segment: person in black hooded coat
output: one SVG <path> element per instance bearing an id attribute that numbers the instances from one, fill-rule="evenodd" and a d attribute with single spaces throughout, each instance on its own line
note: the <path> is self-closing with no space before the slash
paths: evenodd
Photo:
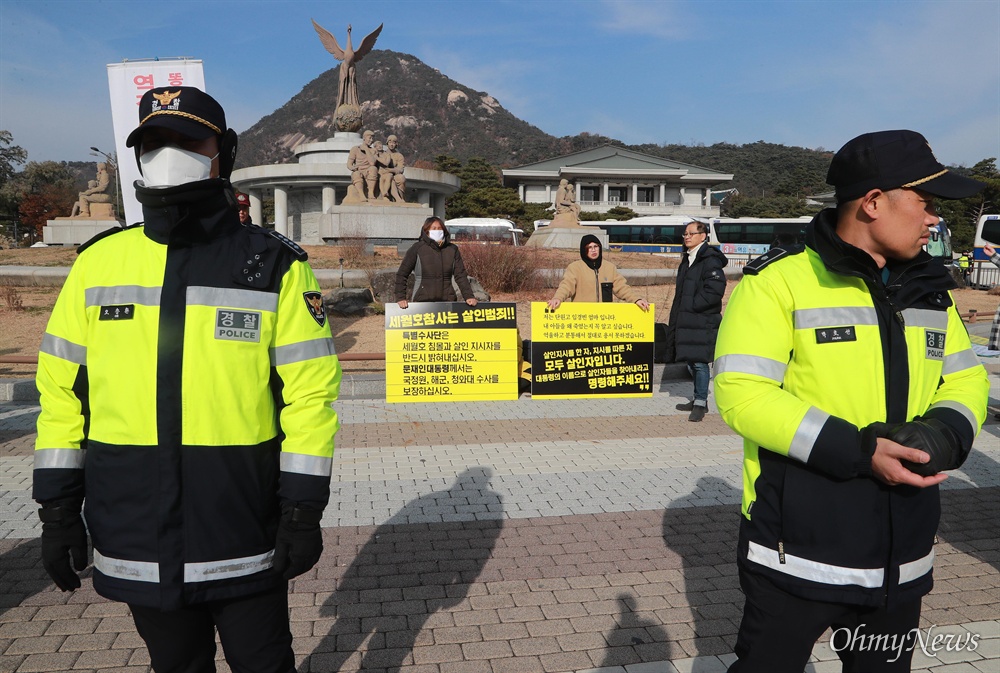
<path id="1" fill-rule="evenodd" d="M 722 300 L 726 287 L 724 269 L 728 262 L 726 256 L 717 249 L 707 245 L 708 226 L 702 222 L 692 221 L 686 225 L 684 236 L 685 252 L 677 274 L 675 294 L 670 312 L 668 335 L 668 360 L 686 362 L 694 380 L 694 396 L 687 402 L 676 405 L 677 410 L 690 411 L 689 420 L 697 422 L 702 420 L 706 412 L 710 373 L 709 365 L 713 360 L 718 329 L 721 322 Z"/>
<path id="2" fill-rule="evenodd" d="M 612 302 L 615 296 L 624 301 L 637 304 L 642 310 L 647 311 L 650 305 L 636 290 L 628 285 L 627 281 L 612 262 L 604 260 L 601 242 L 595 235 L 588 234 L 581 237 L 580 250 L 581 259 L 570 263 L 564 273 L 563 278 L 553 297 L 548 303 L 550 310 L 556 310 L 564 301 L 583 302 Z"/>

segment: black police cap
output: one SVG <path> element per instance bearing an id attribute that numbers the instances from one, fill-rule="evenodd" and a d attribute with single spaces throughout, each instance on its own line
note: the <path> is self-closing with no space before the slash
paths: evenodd
<path id="1" fill-rule="evenodd" d="M 222 136 L 227 130 L 224 110 L 216 100 L 206 93 L 194 87 L 179 86 L 154 88 L 146 92 L 142 97 L 139 104 L 139 125 L 128 135 L 127 146 L 131 147 L 140 143 L 143 132 L 152 127 L 168 128 L 193 139 L 203 139 L 215 135 Z"/>
<path id="2" fill-rule="evenodd" d="M 863 134 L 849 141 L 834 156 L 827 175 L 827 183 L 834 186 L 837 200 L 841 203 L 860 198 L 874 188 L 886 191 L 899 188 L 914 188 L 944 199 L 958 199 L 974 195 L 986 187 L 984 183 L 958 175 L 950 171 L 936 159 L 926 139 L 919 133 L 907 130 L 892 130 Z"/>

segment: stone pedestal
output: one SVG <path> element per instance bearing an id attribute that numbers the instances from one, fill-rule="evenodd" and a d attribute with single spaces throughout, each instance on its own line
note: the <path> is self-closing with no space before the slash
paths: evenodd
<path id="1" fill-rule="evenodd" d="M 334 243 L 345 238 L 396 239 L 416 241 L 419 237 L 421 228 L 426 218 L 435 214 L 431 207 L 418 204 L 394 205 L 380 205 L 376 203 L 369 204 L 331 206 L 329 213 L 324 213 L 318 216 L 318 240 L 314 244 Z M 311 244 L 303 235 L 303 243 Z"/>
<path id="2" fill-rule="evenodd" d="M 527 240 L 525 245 L 531 247 L 555 248 L 579 250 L 580 242 L 583 236 L 590 234 L 598 238 L 604 250 L 608 249 L 608 236 L 606 232 L 596 227 L 554 227 L 550 225 L 535 231 Z"/>
<path id="3" fill-rule="evenodd" d="M 117 220 L 104 217 L 93 217 L 87 218 L 75 217 L 71 218 L 61 217 L 54 220 L 48 220 L 43 229 L 43 242 L 48 245 L 79 246 L 94 236 L 110 228 L 122 227 L 122 223 Z"/>

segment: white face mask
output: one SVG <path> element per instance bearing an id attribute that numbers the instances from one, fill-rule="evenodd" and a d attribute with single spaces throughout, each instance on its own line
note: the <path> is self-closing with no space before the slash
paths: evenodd
<path id="1" fill-rule="evenodd" d="M 166 188 L 211 178 L 211 163 L 219 154 L 212 158 L 173 146 L 167 145 L 141 155 L 139 160 L 145 186 L 151 188 Z"/>
<path id="2" fill-rule="evenodd" d="M 444 230 L 429 230 L 428 235 L 432 240 L 439 243 L 444 240 Z"/>

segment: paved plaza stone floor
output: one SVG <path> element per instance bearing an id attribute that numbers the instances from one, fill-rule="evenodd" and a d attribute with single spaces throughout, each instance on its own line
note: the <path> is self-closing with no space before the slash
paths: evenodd
<path id="1" fill-rule="evenodd" d="M 290 585 L 291 620 L 299 672 L 506 673 L 716 673 L 729 665 L 742 608 L 734 558 L 739 514 L 741 442 L 713 412 L 697 425 L 674 409 L 691 383 L 668 382 L 650 399 L 390 405 L 370 398 L 337 402 L 343 426 L 338 436 L 331 502 L 323 521 L 326 550 L 318 566 Z M 148 671 L 148 656 L 125 606 L 98 598 L 86 572 L 83 588 L 69 595 L 55 589 L 41 569 L 35 505 L 30 499 L 31 457 L 38 406 L 5 403 L 0 412 L 0 671 Z M 913 669 L 947 673 L 998 672 L 1000 658 L 1000 425 L 991 417 L 966 465 L 942 486 L 943 516 L 936 553 L 935 589 L 924 601 L 922 636 L 928 651 L 915 654 Z M 841 670 L 827 635 L 816 647 L 809 673 Z M 947 649 L 938 634 L 954 634 Z M 219 671 L 229 671 L 219 652 Z"/>

